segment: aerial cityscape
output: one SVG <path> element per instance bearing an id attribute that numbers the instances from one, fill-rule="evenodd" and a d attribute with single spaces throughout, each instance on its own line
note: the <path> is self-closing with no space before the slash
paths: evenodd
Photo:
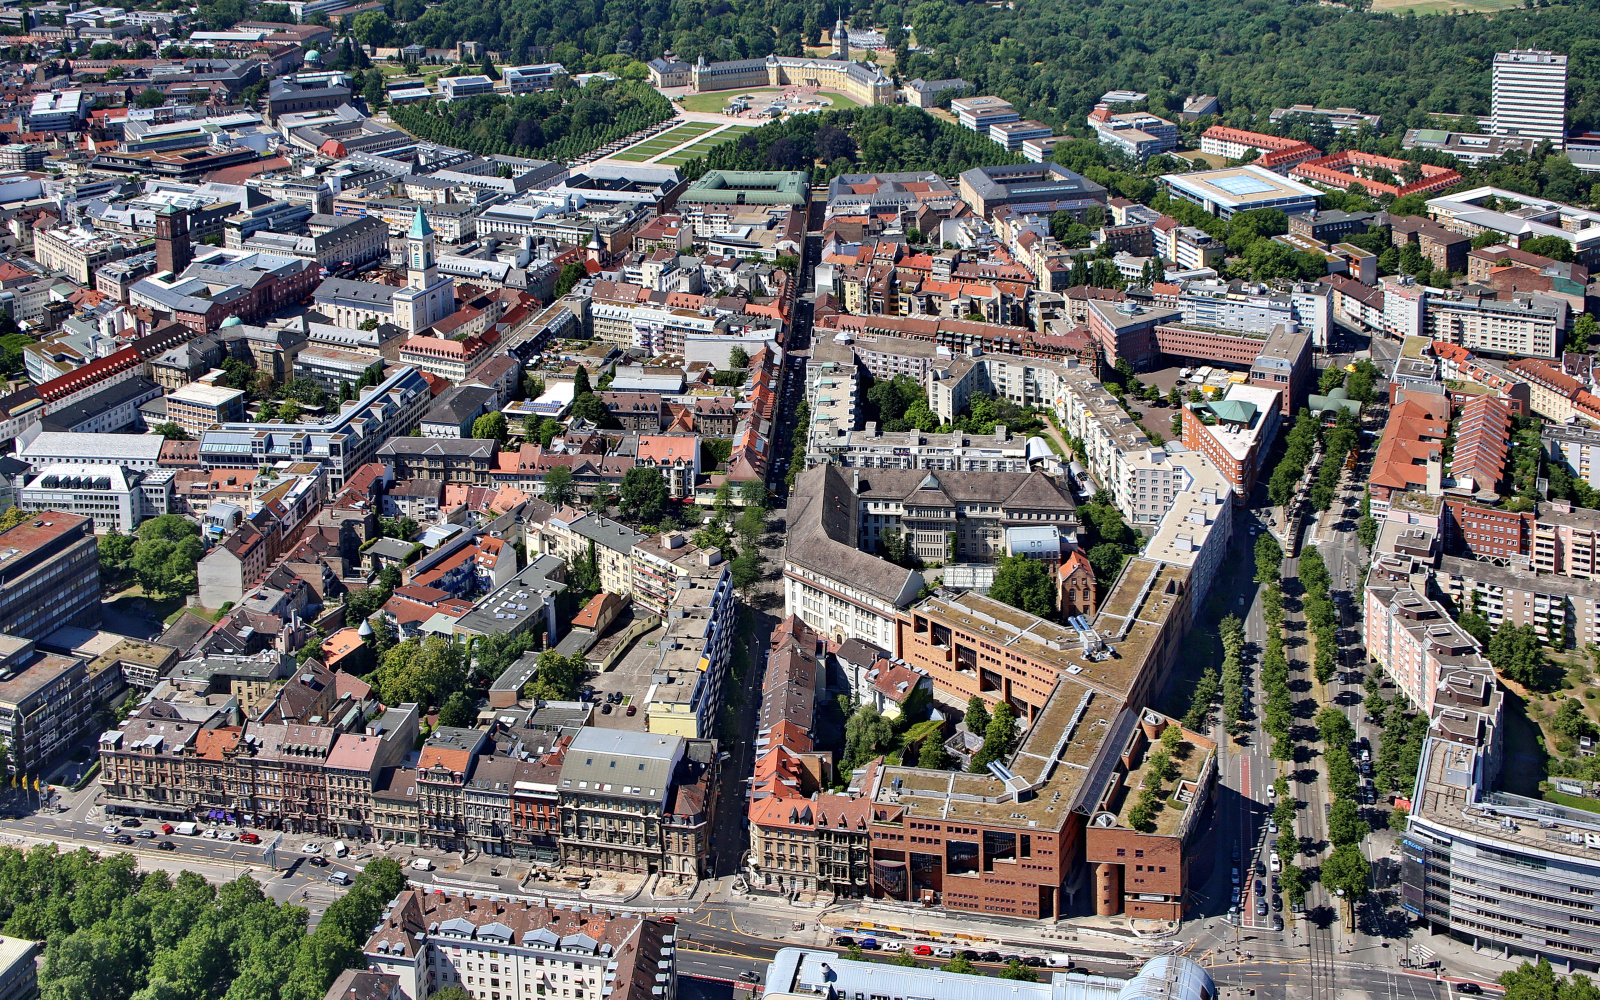
<path id="1" fill-rule="evenodd" d="M 774 4 L 743 0 L 221 0 L 110 5 L 0 1 L 0 1000 L 1448 1000 L 1600 1000 L 1600 284 L 1600 6 L 1532 0 L 1403 0 Z"/>

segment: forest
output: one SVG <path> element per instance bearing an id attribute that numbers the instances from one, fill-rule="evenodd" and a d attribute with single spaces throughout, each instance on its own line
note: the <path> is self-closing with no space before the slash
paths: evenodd
<path id="1" fill-rule="evenodd" d="M 550 159 L 570 159 L 674 115 L 669 101 L 645 84 L 628 81 L 593 81 L 586 87 L 566 86 L 555 90 L 511 98 L 487 93 L 458 101 L 394 106 L 389 112 L 396 125 L 421 138 L 482 153 Z"/>
<path id="2" fill-rule="evenodd" d="M 1072 3 L 1067 0 L 1022 0 L 1002 5 L 944 2 L 862 3 L 846 11 L 855 26 L 910 24 L 919 49 L 911 52 L 904 31 L 889 30 L 901 78 L 965 78 L 981 92 L 999 94 L 1050 125 L 1080 124 L 1104 91 L 1123 88 L 1148 91 L 1153 111 L 1177 110 L 1184 95 L 1207 93 L 1220 97 L 1227 120 L 1297 103 L 1351 107 L 1385 116 L 1387 132 L 1427 123 L 1427 113 L 1488 113 L 1492 54 L 1511 48 L 1545 48 L 1570 54 L 1570 124 L 1584 130 L 1600 124 L 1600 6 L 1589 2 L 1455 16 L 1394 16 L 1363 11 L 1366 0 L 1349 0 L 1345 5 L 1246 0 L 1224 3 L 1173 0 Z M 688 62 L 798 53 L 832 25 L 840 4 L 767 0 L 500 0 L 444 0 L 407 24 L 394 24 L 392 43 L 450 47 L 459 39 L 481 40 L 509 61 L 531 61 L 531 54 L 562 62 L 575 72 L 596 67 L 603 56 L 624 53 L 650 59 L 669 49 Z M 391 0 L 391 17 L 411 13 L 417 5 Z"/>
<path id="3" fill-rule="evenodd" d="M 691 179 L 710 169 L 809 169 L 820 163 L 813 182 L 823 182 L 838 174 L 859 171 L 905 171 L 932 170 L 951 176 L 975 166 L 1023 162 L 1021 157 L 1009 153 L 984 136 L 936 118 L 919 109 L 907 106 L 876 106 L 793 116 L 748 132 L 737 141 L 714 148 L 705 158 L 685 164 L 679 172 Z"/>

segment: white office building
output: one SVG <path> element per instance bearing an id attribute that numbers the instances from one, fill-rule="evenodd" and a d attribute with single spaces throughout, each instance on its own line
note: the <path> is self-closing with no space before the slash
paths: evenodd
<path id="1" fill-rule="evenodd" d="M 1550 140 L 1558 149 L 1563 145 L 1565 134 L 1565 110 L 1568 57 L 1541 50 L 1514 50 L 1496 54 L 1493 65 L 1491 131 L 1496 135 Z"/>
<path id="2" fill-rule="evenodd" d="M 113 528 L 124 533 L 133 533 L 144 519 L 165 515 L 171 510 L 174 487 L 175 470 L 163 468 L 138 471 L 116 464 L 75 464 L 61 463 L 48 466 L 22 483 L 18 493 L 18 507 L 33 511 L 58 510 L 93 519 L 97 532 Z"/>

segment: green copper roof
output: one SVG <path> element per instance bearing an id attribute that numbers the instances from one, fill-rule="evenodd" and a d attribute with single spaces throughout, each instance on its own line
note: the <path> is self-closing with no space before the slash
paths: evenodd
<path id="1" fill-rule="evenodd" d="M 433 231 L 425 216 L 423 210 L 419 204 L 407 238 L 418 239 L 431 235 Z"/>
<path id="2" fill-rule="evenodd" d="M 1257 408 L 1255 404 L 1247 401 L 1226 399 L 1213 402 L 1208 404 L 1213 414 L 1221 421 L 1246 425 L 1250 423 L 1257 413 Z"/>

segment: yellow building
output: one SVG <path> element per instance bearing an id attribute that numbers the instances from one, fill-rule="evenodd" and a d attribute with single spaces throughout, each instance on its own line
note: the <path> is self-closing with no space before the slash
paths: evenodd
<path id="1" fill-rule="evenodd" d="M 708 63 L 702 55 L 691 72 L 692 85 L 696 91 L 709 92 L 787 86 L 805 86 L 844 94 L 864 105 L 891 104 L 895 102 L 894 84 L 878 66 L 847 60 L 769 55 L 765 58 Z"/>

